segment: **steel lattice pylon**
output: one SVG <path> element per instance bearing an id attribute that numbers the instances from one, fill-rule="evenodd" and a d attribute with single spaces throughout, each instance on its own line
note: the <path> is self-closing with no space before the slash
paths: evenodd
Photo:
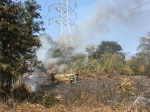
<path id="1" fill-rule="evenodd" d="M 69 13 L 74 13 L 76 17 L 77 20 L 77 15 L 74 10 L 73 10 L 69 7 L 69 3 L 70 1 L 74 1 L 75 5 L 76 8 L 76 1 L 74 0 L 60 0 L 58 4 L 54 5 L 50 5 L 49 8 L 49 12 L 51 8 L 52 8 L 59 12 L 59 17 L 51 18 L 49 19 L 49 23 L 50 25 L 50 21 L 56 22 L 59 26 L 59 30 L 61 38 L 65 40 L 65 42 L 70 43 L 71 46 L 73 46 L 73 42 L 71 34 L 71 30 L 70 27 L 75 24 L 71 21 L 71 20 L 69 16 L 71 14 Z M 68 38 L 65 37 L 68 36 L 69 36 L 69 41 Z"/>

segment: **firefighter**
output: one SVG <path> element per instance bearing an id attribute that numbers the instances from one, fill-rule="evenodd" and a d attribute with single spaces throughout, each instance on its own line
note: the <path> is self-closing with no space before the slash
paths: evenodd
<path id="1" fill-rule="evenodd" d="M 52 82 L 53 84 L 55 80 L 55 75 L 54 77 L 55 73 L 56 72 L 52 72 L 50 76 L 50 78 Z"/>
<path id="2" fill-rule="evenodd" d="M 74 83 L 74 74 L 71 73 L 69 77 L 70 83 L 72 86 Z"/>
<path id="3" fill-rule="evenodd" d="M 79 74 L 77 72 L 76 77 L 76 82 L 79 83 Z"/>

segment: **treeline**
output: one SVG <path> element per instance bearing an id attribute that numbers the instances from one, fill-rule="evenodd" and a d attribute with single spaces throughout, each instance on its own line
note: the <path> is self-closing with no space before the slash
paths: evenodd
<path id="1" fill-rule="evenodd" d="M 103 75 L 111 76 L 118 75 L 145 75 L 149 76 L 150 72 L 150 35 L 149 33 L 145 36 L 147 37 L 141 37 L 140 40 L 140 44 L 137 49 L 137 53 L 129 59 L 126 59 L 126 54 L 122 52 L 122 48 L 117 42 L 111 41 L 103 41 L 98 45 L 93 45 L 89 47 L 86 48 L 86 52 L 88 53 L 78 53 L 72 57 L 72 61 L 70 65 L 68 66 L 70 67 L 69 70 L 71 71 L 78 72 L 81 74 L 90 75 L 88 74 Z"/>

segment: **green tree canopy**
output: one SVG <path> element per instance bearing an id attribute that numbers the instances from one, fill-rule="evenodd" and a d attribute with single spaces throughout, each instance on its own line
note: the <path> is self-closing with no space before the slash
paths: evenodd
<path id="1" fill-rule="evenodd" d="M 98 45 L 97 48 L 92 49 L 94 48 L 90 49 L 90 52 L 92 50 L 93 51 L 94 50 L 94 52 L 91 53 L 93 58 L 100 58 L 102 54 L 106 53 L 104 52 L 112 53 L 113 54 L 118 52 L 122 50 L 122 48 L 117 42 L 111 41 L 102 41 L 101 44 Z"/>
<path id="2" fill-rule="evenodd" d="M 150 66 L 149 68 L 150 64 L 150 33 L 148 33 L 145 37 L 141 37 L 140 39 L 140 43 L 137 49 L 139 52 L 136 54 L 137 60 L 138 58 L 137 63 L 139 67 L 142 66 L 144 67 L 145 71 L 144 73 L 145 75 L 150 73 Z"/>
<path id="3" fill-rule="evenodd" d="M 141 37 L 140 40 L 140 44 L 137 49 L 137 50 L 145 53 L 148 52 L 146 53 L 150 52 L 150 32 L 145 36 L 147 37 Z"/>
<path id="4" fill-rule="evenodd" d="M 41 18 L 40 14 L 36 11 L 40 9 L 40 6 L 35 3 L 37 2 L 31 3 L 30 1 L 26 1 L 22 4 L 23 3 L 19 2 L 18 3 L 5 0 L 1 0 L 3 1 L 0 1 L 0 72 L 0 89 L 4 91 L 9 94 L 12 85 L 12 81 L 14 77 L 18 77 L 24 73 L 31 71 L 31 67 L 29 66 L 33 65 L 34 66 L 36 61 L 35 60 L 36 52 L 41 45 L 38 36 L 36 33 L 44 29 L 40 26 L 44 23 L 40 21 L 35 21 L 39 18 Z"/>

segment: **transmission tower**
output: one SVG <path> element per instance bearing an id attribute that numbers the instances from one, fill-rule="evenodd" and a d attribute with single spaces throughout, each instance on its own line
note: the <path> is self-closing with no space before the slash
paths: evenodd
<path id="1" fill-rule="evenodd" d="M 52 21 L 58 24 L 59 26 L 59 30 L 58 28 L 61 38 L 65 40 L 65 42 L 70 43 L 71 46 L 73 46 L 73 42 L 71 34 L 71 31 L 70 27 L 75 24 L 74 23 L 70 18 L 69 16 L 72 12 L 75 16 L 77 20 L 77 15 L 75 11 L 69 6 L 69 2 L 73 1 L 74 3 L 75 8 L 77 5 L 76 6 L 76 1 L 74 0 L 59 0 L 59 3 L 54 5 L 49 5 L 49 13 L 51 8 L 59 12 L 59 16 L 58 17 L 50 18 L 49 20 L 49 24 L 50 26 L 50 21 Z M 68 38 L 65 37 L 68 36 L 69 36 L 69 41 Z"/>

